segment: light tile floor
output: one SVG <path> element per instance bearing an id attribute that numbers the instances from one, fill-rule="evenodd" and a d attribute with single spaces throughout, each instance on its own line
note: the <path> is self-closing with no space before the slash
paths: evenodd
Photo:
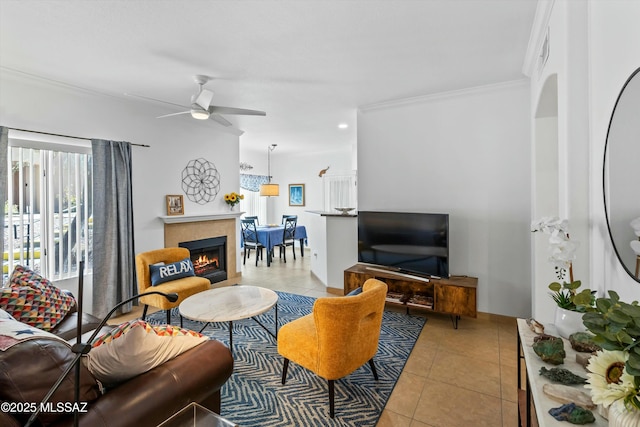
<path id="1" fill-rule="evenodd" d="M 463 317 L 455 330 L 449 316 L 435 313 L 426 313 L 428 320 L 404 368 L 397 384 L 376 427 L 460 427 L 464 426 L 511 427 L 517 426 L 517 330 L 515 318 L 483 313 L 479 314 L 477 319 Z M 238 284 L 254 285 L 296 294 L 316 297 L 335 296 L 326 292 L 324 285 L 310 272 L 310 254 L 306 250 L 305 255 L 294 260 L 289 249 L 286 264 L 276 257 L 270 268 L 266 266 L 266 261 L 260 261 L 256 267 L 253 252 L 241 270 L 243 275 Z M 112 319 L 111 324 L 140 316 L 141 308 L 127 315 Z"/>

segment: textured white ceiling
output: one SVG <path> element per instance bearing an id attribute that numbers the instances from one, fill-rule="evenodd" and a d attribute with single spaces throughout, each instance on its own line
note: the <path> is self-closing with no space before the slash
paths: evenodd
<path id="1" fill-rule="evenodd" d="M 116 96 L 133 93 L 186 105 L 197 89 L 192 76 L 201 73 L 217 78 L 206 86 L 215 92 L 213 104 L 267 111 L 267 117 L 224 116 L 245 132 L 240 141 L 245 149 L 260 149 L 277 142 L 280 151 L 317 150 L 354 144 L 357 106 L 519 79 L 523 78 L 522 67 L 536 7 L 536 0 L 294 0 L 219 1 L 207 0 L 98 0 L 0 0 L 0 66 Z M 173 107 L 149 102 L 149 114 L 154 116 L 177 111 Z M 351 124 L 347 131 L 336 128 L 341 121 Z M 193 120 L 187 115 L 162 120 Z"/>

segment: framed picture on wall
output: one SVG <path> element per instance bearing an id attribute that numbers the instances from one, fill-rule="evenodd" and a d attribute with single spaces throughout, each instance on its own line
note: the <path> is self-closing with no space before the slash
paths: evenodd
<path id="1" fill-rule="evenodd" d="M 305 206 L 305 184 L 289 184 L 289 206 Z"/>
<path id="2" fill-rule="evenodd" d="M 183 196 L 181 195 L 167 195 L 166 198 L 167 215 L 183 215 L 184 211 Z"/>

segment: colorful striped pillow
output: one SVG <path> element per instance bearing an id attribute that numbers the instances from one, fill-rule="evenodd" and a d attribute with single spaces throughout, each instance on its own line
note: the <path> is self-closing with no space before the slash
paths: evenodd
<path id="1" fill-rule="evenodd" d="M 94 376 L 105 385 L 114 385 L 154 368 L 207 340 L 208 337 L 193 331 L 183 329 L 169 325 L 153 326 L 144 321 L 137 319 L 122 324 L 92 342 L 92 349 L 87 356 L 87 367 Z"/>
<path id="2" fill-rule="evenodd" d="M 0 308 L 11 314 L 16 320 L 46 331 L 52 330 L 71 310 L 75 305 L 75 299 L 53 285 L 46 279 L 25 267 L 17 265 L 10 278 L 10 287 L 0 289 Z"/>

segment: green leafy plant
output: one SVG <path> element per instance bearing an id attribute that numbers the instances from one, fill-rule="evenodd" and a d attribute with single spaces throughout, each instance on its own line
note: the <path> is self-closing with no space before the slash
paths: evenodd
<path id="1" fill-rule="evenodd" d="M 584 289 L 578 293 L 577 290 L 581 285 L 581 280 L 576 280 L 569 283 L 552 282 L 548 287 L 552 291 L 551 296 L 558 306 L 558 307 L 572 311 L 583 312 L 594 310 L 593 306 L 595 302 L 595 298 L 594 293 L 588 289 Z"/>
<path id="2" fill-rule="evenodd" d="M 618 388 L 623 391 L 621 395 L 627 407 L 632 406 L 640 410 L 639 392 L 640 388 L 640 307 L 637 301 L 633 301 L 631 304 L 620 301 L 619 295 L 610 289 L 608 298 L 598 298 L 595 302 L 595 309 L 583 315 L 583 322 L 586 328 L 596 336 L 592 340 L 603 348 L 605 352 L 613 352 L 620 351 L 625 354 L 624 372 L 633 377 L 629 384 L 622 384 Z"/>

